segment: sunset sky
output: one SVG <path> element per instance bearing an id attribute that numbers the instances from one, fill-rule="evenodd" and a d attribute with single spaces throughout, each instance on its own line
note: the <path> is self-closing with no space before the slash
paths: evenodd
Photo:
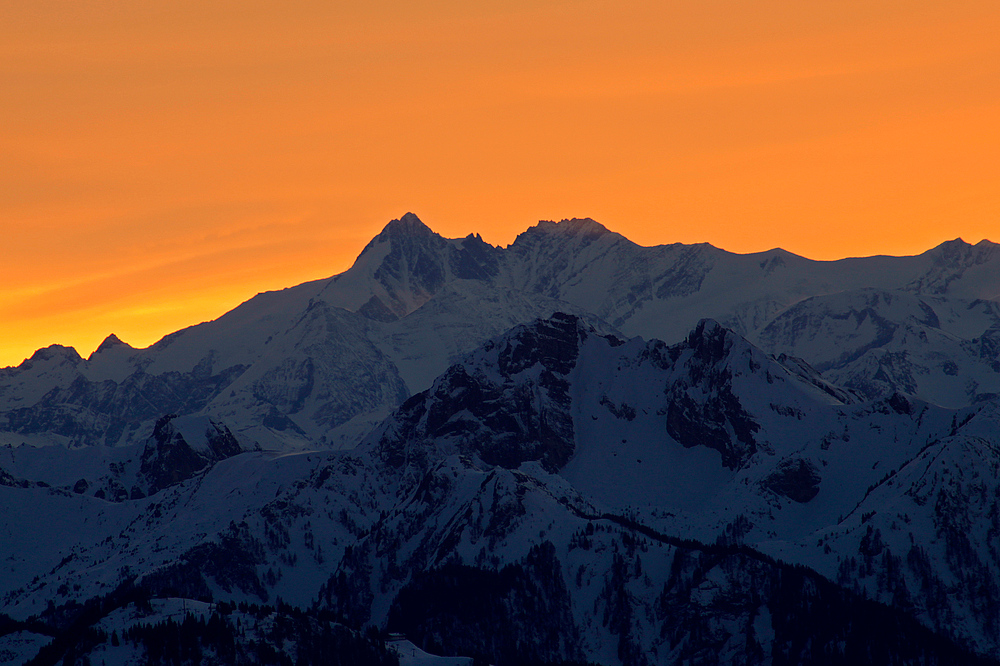
<path id="1" fill-rule="evenodd" d="M 15 364 L 48 343 L 73 345 L 86 357 L 109 332 L 144 347 L 170 331 L 218 316 L 256 293 L 342 272 L 383 224 L 411 210 L 445 237 L 476 233 L 501 246 L 538 220 L 590 216 L 642 245 L 704 241 L 738 253 L 781 247 L 817 260 L 872 254 L 916 254 L 950 238 L 1000 240 L 1000 1 L 740 0 L 417 2 L 66 0 L 0 0 L 0 366 Z"/>

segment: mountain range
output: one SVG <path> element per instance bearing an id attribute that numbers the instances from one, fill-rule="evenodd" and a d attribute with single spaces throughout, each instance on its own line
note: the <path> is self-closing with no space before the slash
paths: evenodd
<path id="1" fill-rule="evenodd" d="M 479 238 L 444 239 L 409 213 L 389 223 L 342 275 L 256 296 L 218 319 L 173 333 L 147 349 L 134 349 L 112 335 L 87 359 L 57 344 L 0 373 L 0 651 L 12 663 L 139 663 L 168 659 L 165 645 L 186 645 L 183 663 L 320 663 L 333 652 L 355 655 L 344 664 L 407 661 L 384 644 L 385 631 L 401 635 L 427 652 L 498 664 L 868 663 L 998 663 L 1000 645 L 1000 245 L 949 241 L 919 256 L 813 261 L 779 250 L 739 256 L 704 244 L 642 247 L 588 219 L 540 222 L 503 249 Z"/>

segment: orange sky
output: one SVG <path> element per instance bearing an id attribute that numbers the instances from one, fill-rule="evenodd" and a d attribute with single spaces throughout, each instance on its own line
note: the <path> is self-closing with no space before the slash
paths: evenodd
<path id="1" fill-rule="evenodd" d="M 386 221 L 412 210 L 440 234 L 454 237 L 476 232 L 501 245 L 538 220 L 588 215 L 642 244 L 704 241 L 740 253 L 780 246 L 812 258 L 916 253 L 953 237 L 1000 240 L 1000 2 L 718 0 L 635 2 L 548 0 L 386 2 L 75 0 L 0 0 L 0 366 L 18 363 L 36 348 L 59 341 L 87 355 L 110 331 L 140 347 L 175 329 L 217 316 L 254 294 L 341 272 Z"/>

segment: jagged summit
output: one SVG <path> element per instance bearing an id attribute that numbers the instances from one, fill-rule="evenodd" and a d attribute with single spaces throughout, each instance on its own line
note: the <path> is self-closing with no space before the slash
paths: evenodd
<path id="1" fill-rule="evenodd" d="M 333 305 L 358 312 L 370 319 L 387 322 L 406 316 L 430 300 L 442 287 L 456 280 L 490 281 L 499 271 L 499 249 L 483 241 L 479 235 L 470 235 L 463 239 L 448 239 L 433 231 L 413 213 L 407 213 L 401 218 L 390 222 L 383 231 L 371 240 L 348 271 L 333 278 L 321 294 L 322 298 Z"/>
<path id="2" fill-rule="evenodd" d="M 112 349 L 124 347 L 130 349 L 134 349 L 133 347 L 119 338 L 113 333 L 108 335 L 96 349 L 93 354 L 97 354 L 108 351 Z"/>
<path id="3" fill-rule="evenodd" d="M 710 318 L 702 318 L 686 338 L 686 345 L 694 351 L 695 357 L 707 362 L 718 362 L 726 357 L 736 335 L 730 330 L 724 327 L 715 320 Z"/>
<path id="4" fill-rule="evenodd" d="M 446 239 L 435 232 L 423 222 L 413 212 L 408 212 L 400 218 L 391 220 L 381 231 L 368 242 L 356 259 L 351 271 L 374 260 L 376 264 L 382 261 L 386 253 L 391 253 L 393 249 L 423 247 L 429 244 L 436 246 L 447 243 Z M 373 271 L 373 266 L 368 269 Z"/>
<path id="5" fill-rule="evenodd" d="M 931 249 L 930 252 L 939 251 L 945 251 L 966 250 L 971 248 L 986 249 L 993 247 L 1000 247 L 997 243 L 985 238 L 974 244 L 969 243 L 961 237 L 957 237 L 943 242 Z"/>
<path id="6" fill-rule="evenodd" d="M 390 221 L 375 239 L 388 240 L 394 237 L 405 236 L 414 236 L 419 237 L 434 236 L 438 235 L 423 222 L 419 218 L 417 215 L 411 212 L 407 212 L 401 218 Z"/>
<path id="7" fill-rule="evenodd" d="M 558 222 L 546 220 L 539 221 L 537 225 L 530 228 L 518 235 L 518 239 L 539 235 L 569 238 L 578 238 L 590 240 L 614 233 L 592 218 L 573 218 L 571 219 L 564 219 Z"/>
<path id="8" fill-rule="evenodd" d="M 487 342 L 442 374 L 429 389 L 409 399 L 362 447 L 373 447 L 384 463 L 397 468 L 412 465 L 423 468 L 445 455 L 456 452 L 466 455 L 477 455 L 489 464 L 514 469 L 526 461 L 536 461 L 553 471 L 565 465 L 573 453 L 573 419 L 568 410 L 571 405 L 568 377 L 577 364 L 582 342 L 596 330 L 576 315 L 555 312 L 551 317 L 522 324 Z"/>
<path id="9" fill-rule="evenodd" d="M 974 265 L 984 263 L 994 258 L 1000 251 L 1000 245 L 984 239 L 973 245 L 959 237 L 942 243 L 925 253 L 932 257 L 936 265 L 961 264 L 965 265 L 970 264 Z"/>
<path id="10" fill-rule="evenodd" d="M 572 233 L 609 233 L 609 230 L 603 225 L 589 217 L 587 218 L 578 218 L 564 219 L 557 223 L 550 221 L 540 221 L 538 226 L 545 229 Z"/>

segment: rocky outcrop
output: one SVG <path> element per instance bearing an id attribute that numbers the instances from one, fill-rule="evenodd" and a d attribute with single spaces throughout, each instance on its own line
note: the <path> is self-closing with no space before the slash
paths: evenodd
<path id="1" fill-rule="evenodd" d="M 735 338 L 733 333 L 712 320 L 701 321 L 684 342 L 675 349 L 680 352 L 688 352 L 689 356 L 684 368 L 685 372 L 666 389 L 668 400 L 666 427 L 669 435 L 685 447 L 704 446 L 718 451 L 722 457 L 722 464 L 729 469 L 738 469 L 757 451 L 754 435 L 761 427 L 743 407 L 733 389 L 730 356 Z"/>
<path id="2" fill-rule="evenodd" d="M 414 464 L 423 468 L 428 461 L 448 451 L 477 456 L 487 463 L 513 468 L 533 459 L 554 472 L 562 467 L 573 453 L 574 435 L 568 376 L 575 366 L 581 338 L 587 335 L 586 326 L 574 315 L 557 314 L 550 319 L 515 328 L 511 333 L 485 345 L 478 360 L 452 366 L 429 390 L 408 399 L 385 426 L 377 445 L 385 462 L 394 467 Z"/>
<path id="3" fill-rule="evenodd" d="M 775 470 L 764 480 L 763 485 L 771 491 L 799 503 L 806 503 L 813 499 L 819 492 L 819 486 L 822 479 L 815 465 L 809 461 L 800 458 L 782 461 Z"/>
<path id="4" fill-rule="evenodd" d="M 138 478 L 138 484 L 147 496 L 170 486 L 189 479 L 215 462 L 239 454 L 242 450 L 239 443 L 227 427 L 205 418 L 188 419 L 189 432 L 186 437 L 175 425 L 176 415 L 166 415 L 158 420 L 152 435 L 146 444 L 142 455 Z M 199 426 L 204 426 L 204 430 L 199 433 Z"/>

